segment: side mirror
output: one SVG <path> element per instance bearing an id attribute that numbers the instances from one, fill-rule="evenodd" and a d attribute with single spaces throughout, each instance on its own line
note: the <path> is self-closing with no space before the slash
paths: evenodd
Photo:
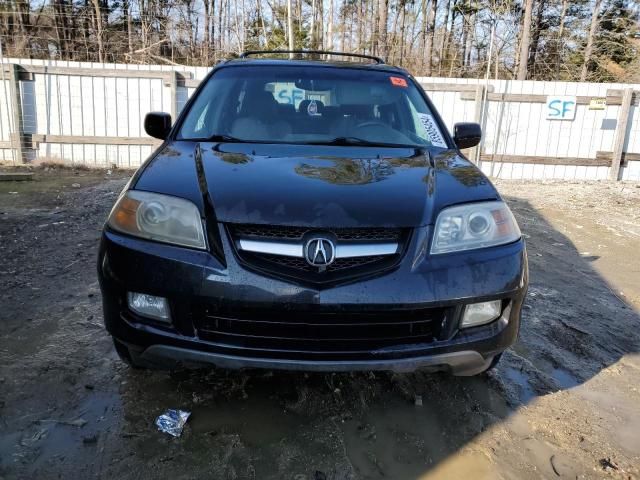
<path id="1" fill-rule="evenodd" d="M 454 141 L 460 150 L 477 146 L 481 142 L 482 133 L 481 126 L 476 123 L 456 123 L 454 126 Z"/>
<path id="2" fill-rule="evenodd" d="M 170 114 L 163 112 L 151 112 L 146 114 L 144 121 L 144 128 L 146 133 L 152 137 L 164 140 L 170 132 L 172 120 Z"/>

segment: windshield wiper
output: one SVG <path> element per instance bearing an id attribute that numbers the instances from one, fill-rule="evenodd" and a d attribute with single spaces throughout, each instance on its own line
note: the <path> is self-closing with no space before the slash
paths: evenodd
<path id="1" fill-rule="evenodd" d="M 217 142 L 238 143 L 247 143 L 247 141 L 229 135 L 223 134 L 215 134 L 211 136 L 206 140 L 213 142 Z"/>
<path id="2" fill-rule="evenodd" d="M 419 148 L 419 145 L 401 144 L 372 141 L 356 137 L 346 136 L 342 136 L 331 139 L 307 142 L 303 144 L 312 145 L 321 145 L 354 146 L 369 146 L 380 147 L 403 148 Z M 211 142 L 232 143 L 267 143 L 263 141 L 246 140 L 224 134 L 215 134 L 206 139 Z M 276 143 L 289 143 L 280 141 Z"/>
<path id="3" fill-rule="evenodd" d="M 343 137 L 338 137 L 325 141 L 309 142 L 310 144 L 325 145 L 352 146 L 365 146 L 388 147 L 404 147 L 415 148 L 416 145 L 401 144 L 380 142 L 376 141 L 371 141 L 359 138 L 358 137 L 342 136 Z"/>

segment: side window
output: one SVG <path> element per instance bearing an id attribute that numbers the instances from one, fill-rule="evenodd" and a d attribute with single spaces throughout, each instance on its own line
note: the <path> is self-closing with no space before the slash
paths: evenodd
<path id="1" fill-rule="evenodd" d="M 181 129 L 181 136 L 186 132 L 189 137 L 196 138 L 210 136 L 209 132 L 211 125 L 211 100 L 208 94 L 203 94 L 209 90 L 205 90 L 205 92 L 197 98 L 191 109 Z"/>

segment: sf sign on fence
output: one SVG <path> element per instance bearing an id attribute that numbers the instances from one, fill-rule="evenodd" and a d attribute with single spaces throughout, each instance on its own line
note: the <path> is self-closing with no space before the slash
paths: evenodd
<path id="1" fill-rule="evenodd" d="M 575 120 L 577 101 L 575 96 L 548 96 L 546 103 L 546 118 L 549 120 Z"/>

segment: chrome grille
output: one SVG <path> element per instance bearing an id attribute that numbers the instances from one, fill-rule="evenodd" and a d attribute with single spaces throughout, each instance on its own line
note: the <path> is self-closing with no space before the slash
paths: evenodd
<path id="1" fill-rule="evenodd" d="M 250 224 L 226 224 L 227 230 L 241 264 L 270 275 L 317 284 L 329 284 L 374 274 L 393 267 L 398 263 L 410 233 L 409 229 L 376 227 L 366 228 L 328 228 L 316 229 L 312 227 L 260 225 Z M 309 265 L 305 257 L 304 246 L 309 238 L 313 238 L 316 233 L 333 239 L 337 254 L 334 262 L 322 267 Z"/>
<path id="2" fill-rule="evenodd" d="M 310 227 L 280 226 L 248 224 L 229 224 L 229 229 L 234 237 L 245 237 L 269 239 L 290 240 L 300 240 L 307 233 L 316 230 L 329 230 L 335 235 L 337 240 L 354 241 L 399 241 L 403 231 L 401 228 L 386 228 L 382 227 L 362 228 L 333 228 L 327 229 Z"/>

